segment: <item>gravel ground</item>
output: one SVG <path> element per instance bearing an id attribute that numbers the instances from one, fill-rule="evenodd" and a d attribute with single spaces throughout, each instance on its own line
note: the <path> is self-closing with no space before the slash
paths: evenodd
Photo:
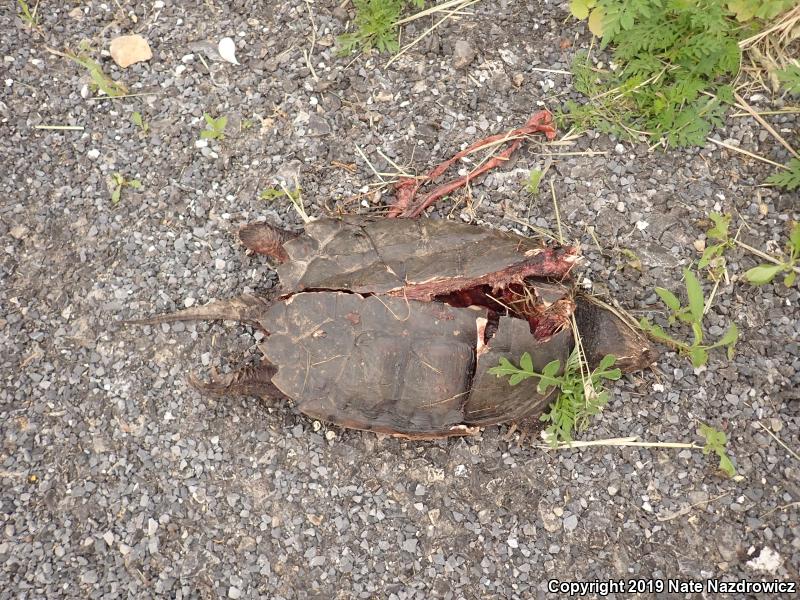
<path id="1" fill-rule="evenodd" d="M 333 45 L 349 14 L 332 2 L 313 1 L 315 43 L 306 2 L 242 1 L 223 3 L 41 3 L 41 29 L 31 33 L 7 5 L 0 13 L 2 84 L 0 95 L 0 342 L 0 508 L 0 598 L 226 597 L 231 598 L 525 598 L 546 595 L 547 579 L 577 580 L 646 578 L 796 580 L 800 566 L 800 518 L 798 288 L 748 286 L 737 278 L 756 261 L 740 250 L 730 252 L 731 284 L 721 284 L 707 322 L 713 336 L 734 320 L 742 331 L 734 360 L 716 354 L 702 370 L 665 349 L 654 371 L 619 381 L 608 409 L 581 436 L 587 440 L 634 435 L 649 441 L 699 442 L 697 424 L 705 421 L 726 432 L 741 481 L 725 479 L 699 450 L 606 447 L 555 453 L 504 439 L 508 428 L 488 428 L 476 438 L 411 443 L 312 422 L 287 407 L 249 399 L 207 399 L 187 387 L 185 377 L 194 367 L 232 369 L 256 357 L 253 331 L 216 324 L 176 324 L 147 330 L 121 326 L 118 321 L 271 287 L 277 281 L 264 257 L 246 256 L 233 236 L 238 225 L 261 217 L 295 229 L 301 222 L 286 203 L 259 200 L 259 190 L 298 177 L 309 212 L 375 210 L 388 200 L 366 185 L 376 181 L 357 146 L 380 172 L 393 169 L 380 153 L 411 170 L 423 171 L 475 139 L 520 125 L 539 107 L 558 109 L 573 91 L 564 69 L 589 40 L 583 26 L 567 20 L 566 5 L 510 0 L 477 3 L 473 15 L 446 23 L 387 69 L 385 56 L 337 58 Z M 548 182 L 553 181 L 567 235 L 583 242 L 586 278 L 635 313 L 663 319 L 653 286 L 681 289 L 681 268 L 697 258 L 709 210 L 733 211 L 745 226 L 741 237 L 760 249 L 781 246 L 798 209 L 797 195 L 762 187 L 766 166 L 715 146 L 662 153 L 590 132 L 562 147 L 529 143 L 503 168 L 472 187 L 470 197 L 440 204 L 435 213 L 520 230 L 520 222 L 555 228 Z M 154 58 L 121 71 L 106 57 L 102 66 L 138 96 L 115 101 L 91 99 L 85 70 L 46 49 L 75 48 L 84 37 L 107 49 L 110 38 L 133 31 L 149 38 Z M 749 118 L 733 118 L 713 135 L 782 163 L 789 155 Z M 545 152 L 597 152 L 555 156 L 539 197 L 531 198 L 521 189 L 528 169 L 545 165 Z M 203 113 L 229 116 L 224 140 L 198 145 Z M 118 206 L 111 203 L 108 178 L 114 172 L 142 180 L 142 190 L 124 189 Z M 239 66 L 220 61 L 210 49 L 225 35 L 236 39 Z M 773 115 L 771 123 L 795 142 L 796 118 Z M 139 110 L 150 127 L 146 133 L 131 123 L 131 112 Z M 82 131 L 36 130 L 46 124 L 79 125 Z M 640 257 L 641 271 L 627 265 L 626 249 Z M 759 109 L 776 105 L 765 97 L 748 98 Z"/>

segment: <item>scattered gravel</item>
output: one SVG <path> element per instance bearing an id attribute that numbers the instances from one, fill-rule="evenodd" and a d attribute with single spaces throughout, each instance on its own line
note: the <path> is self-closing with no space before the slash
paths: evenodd
<path id="1" fill-rule="evenodd" d="M 741 481 L 721 478 L 714 460 L 697 450 L 604 447 L 551 454 L 504 438 L 508 428 L 489 428 L 474 439 L 413 443 L 316 424 L 285 406 L 240 398 L 200 398 L 184 381 L 191 369 L 233 369 L 259 355 L 252 330 L 202 322 L 141 329 L 123 326 L 119 320 L 273 287 L 277 278 L 263 257 L 247 256 L 234 239 L 236 227 L 257 218 L 298 229 L 302 220 L 288 202 L 259 199 L 265 187 L 300 182 L 307 212 L 375 210 L 389 198 L 367 185 L 377 179 L 356 148 L 382 173 L 401 166 L 421 173 L 479 137 L 519 126 L 539 107 L 557 108 L 573 94 L 566 71 L 576 51 L 589 45 L 584 26 L 567 19 L 566 6 L 531 2 L 478 2 L 473 15 L 447 22 L 386 69 L 387 56 L 338 57 L 333 40 L 353 15 L 338 2 L 314 1 L 315 44 L 305 2 L 169 3 L 42 3 L 40 30 L 30 31 L 10 9 L 0 13 L 1 92 L 0 211 L 0 378 L 0 597 L 333 598 L 525 598 L 545 595 L 547 578 L 797 579 L 800 562 L 800 462 L 796 459 L 800 437 L 800 294 L 779 284 L 753 288 L 738 279 L 757 259 L 737 249 L 730 252 L 731 282 L 720 285 L 706 323 L 712 333 L 738 322 L 742 337 L 732 362 L 715 352 L 708 366 L 698 370 L 666 348 L 655 370 L 620 381 L 609 406 L 580 437 L 589 440 L 633 435 L 649 441 L 699 441 L 697 425 L 705 421 L 726 432 Z M 580 238 L 586 258 L 585 281 L 597 294 L 609 293 L 635 314 L 665 320 L 653 287 L 680 288 L 681 268 L 697 260 L 709 210 L 734 212 L 747 224 L 740 237 L 757 248 L 778 249 L 797 215 L 797 195 L 759 186 L 768 174 L 764 165 L 718 147 L 650 153 L 646 147 L 590 131 L 555 156 L 537 197 L 524 193 L 526 174 L 546 164 L 540 143 L 530 142 L 505 166 L 431 212 L 523 232 L 523 223 L 556 230 L 549 185 L 553 183 L 566 236 Z M 129 86 L 132 97 L 113 101 L 93 98 L 88 76 L 78 65 L 45 49 L 75 49 L 84 37 L 107 49 L 111 37 L 137 32 L 148 38 L 154 58 L 121 71 L 106 55 L 102 68 Z M 714 136 L 783 163 L 789 154 L 749 118 L 732 118 Z M 229 117 L 224 139 L 197 145 L 205 114 Z M 142 189 L 124 188 L 118 205 L 111 204 L 108 180 L 114 172 L 142 181 Z M 226 35 L 234 38 L 239 66 L 221 60 L 215 47 Z M 788 140 L 797 129 L 796 115 L 766 116 Z M 423 19 L 405 28 L 410 40 L 431 24 Z M 762 96 L 748 98 L 760 110 L 780 105 Z M 130 121 L 133 111 L 141 111 L 147 130 Z M 39 129 L 44 125 L 80 126 L 80 130 Z"/>

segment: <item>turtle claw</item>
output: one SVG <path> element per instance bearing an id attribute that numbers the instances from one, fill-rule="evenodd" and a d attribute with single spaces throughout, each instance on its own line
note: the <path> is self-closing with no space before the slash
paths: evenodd
<path id="1" fill-rule="evenodd" d="M 267 398 L 282 398 L 283 394 L 270 382 L 276 372 L 276 368 L 265 360 L 259 364 L 247 366 L 231 373 L 216 377 L 207 382 L 201 380 L 195 372 L 190 373 L 187 378 L 190 385 L 201 393 L 215 396 L 232 395 L 249 396 Z"/>

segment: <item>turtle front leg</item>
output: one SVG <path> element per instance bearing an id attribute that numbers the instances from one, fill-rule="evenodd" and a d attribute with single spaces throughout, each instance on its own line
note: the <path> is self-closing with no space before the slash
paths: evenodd
<path id="1" fill-rule="evenodd" d="M 188 380 L 189 384 L 203 394 L 216 396 L 235 395 L 274 399 L 286 398 L 271 381 L 276 372 L 276 367 L 264 359 L 259 364 L 246 366 L 232 373 L 215 378 L 207 382 L 202 382 L 195 373 L 190 373 Z"/>

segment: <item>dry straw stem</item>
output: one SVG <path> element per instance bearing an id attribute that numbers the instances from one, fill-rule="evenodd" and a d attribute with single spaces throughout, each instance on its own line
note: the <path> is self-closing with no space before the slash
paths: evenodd
<path id="1" fill-rule="evenodd" d="M 734 242 L 749 252 L 767 261 L 777 265 L 781 265 L 785 264 L 784 262 L 779 260 L 774 257 L 755 248 L 741 241 L 734 237 Z M 800 268 L 796 267 L 792 267 L 792 270 L 800 275 Z"/>
<path id="2" fill-rule="evenodd" d="M 769 133 L 782 145 L 796 158 L 800 158 L 800 156 L 771 125 L 760 116 L 738 93 L 734 92 L 734 96 L 740 106 L 741 106 L 757 120 L 765 129 Z"/>
<path id="3" fill-rule="evenodd" d="M 700 506 L 704 506 L 731 494 L 733 492 L 729 491 L 712 498 L 685 506 L 677 511 L 656 516 L 657 520 L 661 522 L 669 521 L 681 517 L 685 516 L 691 512 L 693 508 Z"/>
<path id="4" fill-rule="evenodd" d="M 788 170 L 787 166 L 758 155 L 746 150 L 708 136 L 708 141 L 731 150 L 748 156 L 755 159 L 786 170 Z"/>
<path id="5" fill-rule="evenodd" d="M 66 130 L 83 131 L 85 127 L 74 125 L 36 125 L 33 129 L 48 130 Z"/>
<path id="6" fill-rule="evenodd" d="M 315 47 L 317 38 L 316 33 L 316 25 L 313 16 L 311 5 L 309 0 L 305 0 L 308 11 L 311 24 L 311 46 L 309 50 L 303 49 L 303 53 L 307 67 L 315 80 L 320 80 L 311 62 L 311 57 L 313 54 Z"/>
<path id="7" fill-rule="evenodd" d="M 478 2 L 480 0 L 448 0 L 448 2 L 424 10 L 398 22 L 399 25 L 414 19 L 431 14 L 445 11 L 445 15 L 414 40 L 405 46 L 387 62 L 385 66 L 388 67 L 402 55 L 417 44 L 449 18 L 470 13 L 462 13 L 463 9 Z M 449 7 L 455 7 L 451 11 Z"/>
<path id="8" fill-rule="evenodd" d="M 587 448 L 592 447 L 635 447 L 658 448 L 689 449 L 701 449 L 704 447 L 693 443 L 667 442 L 640 442 L 636 436 L 631 437 L 613 438 L 601 440 L 558 442 L 556 446 L 548 445 L 536 445 L 537 448 L 553 450 L 570 450 Z"/>
<path id="9" fill-rule="evenodd" d="M 800 3 L 776 20 L 774 25 L 740 42 L 739 46 L 749 57 L 752 67 L 747 69 L 751 76 L 766 89 L 775 93 L 781 86 L 776 72 L 791 64 L 800 65 L 795 57 L 797 51 L 789 47 L 800 38 Z M 765 72 L 771 86 L 765 84 L 761 74 Z"/>
<path id="10" fill-rule="evenodd" d="M 795 460 L 800 461 L 800 456 L 787 445 L 769 428 L 765 426 L 762 422 L 758 421 L 757 424 L 780 444 Z"/>

